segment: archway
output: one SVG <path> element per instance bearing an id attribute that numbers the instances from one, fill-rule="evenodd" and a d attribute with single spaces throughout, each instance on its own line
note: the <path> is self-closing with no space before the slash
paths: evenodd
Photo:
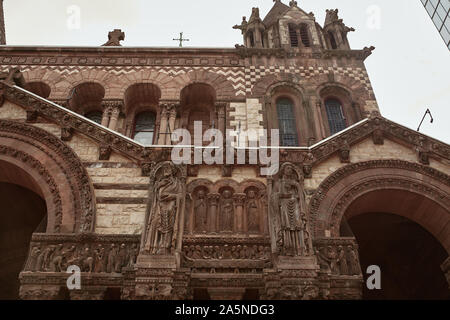
<path id="1" fill-rule="evenodd" d="M 448 255 L 441 243 L 429 232 L 418 223 L 406 217 L 417 214 L 429 216 L 445 214 L 446 210 L 435 202 L 417 193 L 404 190 L 385 189 L 369 192 L 356 199 L 348 208 L 341 223 L 340 236 L 354 236 L 358 242 L 361 266 L 366 281 L 368 276 L 365 272 L 370 265 L 376 265 L 380 267 L 381 273 L 381 290 L 369 290 L 367 286 L 363 286 L 363 299 L 450 299 L 450 293 L 446 279 L 440 268 Z"/>
<path id="2" fill-rule="evenodd" d="M 414 163 L 397 160 L 374 160 L 365 162 L 351 164 L 336 171 L 322 182 L 310 201 L 310 213 L 314 220 L 314 228 L 315 238 L 347 236 L 355 236 L 360 246 L 363 274 L 368 264 L 380 265 L 383 279 L 383 268 L 386 269 L 387 290 L 383 293 L 379 292 L 371 297 L 366 294 L 366 298 L 412 299 L 417 298 L 449 298 L 445 294 L 445 276 L 439 265 L 447 263 L 450 250 L 450 177 L 444 173 L 429 167 Z M 423 260 L 416 254 L 426 252 L 429 266 L 423 266 Z M 397 226 L 405 225 L 406 231 Z M 423 245 L 427 248 L 413 247 Z M 427 276 L 434 277 L 430 281 Z M 408 267 L 409 271 L 401 270 Z"/>
<path id="3" fill-rule="evenodd" d="M 0 210 L 0 300 L 5 299 L 17 299 L 19 291 L 19 274 L 23 268 L 27 256 L 32 233 L 37 232 L 45 232 L 47 227 L 47 209 L 43 194 L 36 181 L 23 170 L 4 161 L 0 161 L 0 207 L 4 210 Z"/>

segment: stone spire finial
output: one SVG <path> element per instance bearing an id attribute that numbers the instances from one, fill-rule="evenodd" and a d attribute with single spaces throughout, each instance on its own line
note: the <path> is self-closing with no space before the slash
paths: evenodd
<path id="1" fill-rule="evenodd" d="M 3 0 L 0 0 L 0 45 L 5 45 L 6 43 L 6 35 L 5 28 L 4 15 L 3 4 Z"/>
<path id="2" fill-rule="evenodd" d="M 123 32 L 119 29 L 114 29 L 113 31 L 109 32 L 108 37 L 109 41 L 101 46 L 121 46 L 120 41 L 123 41 L 125 38 L 125 33 Z"/>

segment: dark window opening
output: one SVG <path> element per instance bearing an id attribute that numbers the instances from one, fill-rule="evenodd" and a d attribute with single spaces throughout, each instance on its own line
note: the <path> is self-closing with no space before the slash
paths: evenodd
<path id="1" fill-rule="evenodd" d="M 311 45 L 308 31 L 308 27 L 306 24 L 302 24 L 300 28 L 300 34 L 301 40 L 304 46 L 306 47 L 310 47 Z"/>
<path id="2" fill-rule="evenodd" d="M 135 122 L 134 139 L 135 140 L 145 145 L 152 145 L 153 141 L 155 126 L 155 114 L 152 112 L 142 112 L 136 116 Z"/>
<path id="3" fill-rule="evenodd" d="M 291 47 L 298 47 L 298 40 L 297 33 L 294 27 L 290 25 L 289 26 L 289 34 L 291 45 Z"/>
<path id="4" fill-rule="evenodd" d="M 278 119 L 279 123 L 280 139 L 281 146 L 298 146 L 298 142 L 297 131 L 294 112 L 294 107 L 292 102 L 288 99 L 280 99 L 277 103 L 277 111 Z"/>
<path id="5" fill-rule="evenodd" d="M 342 107 L 339 101 L 335 99 L 328 99 L 325 103 L 327 115 L 329 123 L 331 135 L 332 135 L 339 132 L 343 130 L 347 127 L 345 118 L 343 112 Z"/>
<path id="6" fill-rule="evenodd" d="M 104 114 L 100 111 L 92 111 L 85 114 L 85 117 L 99 124 L 101 124 L 103 115 Z"/>

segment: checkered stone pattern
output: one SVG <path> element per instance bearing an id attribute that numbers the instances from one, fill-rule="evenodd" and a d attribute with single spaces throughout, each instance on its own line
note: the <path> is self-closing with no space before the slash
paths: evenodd
<path id="1" fill-rule="evenodd" d="M 30 73 L 43 72 L 47 70 L 53 71 L 62 76 L 69 76 L 87 70 L 98 70 L 105 71 L 116 76 L 127 75 L 145 70 L 163 73 L 174 78 L 180 75 L 186 74 L 193 71 L 204 71 L 219 74 L 225 77 L 229 81 L 231 82 L 237 97 L 242 97 L 246 95 L 245 90 L 244 68 L 240 67 L 189 66 L 117 66 L 106 66 L 102 67 L 96 66 L 55 66 L 11 65 L 9 66 L 4 66 L 0 68 L 0 72 L 7 72 L 14 67 L 19 67 L 23 73 L 30 72 Z"/>
<path id="2" fill-rule="evenodd" d="M 268 75 L 272 74 L 287 73 L 299 75 L 303 79 L 307 80 L 324 74 L 328 74 L 332 72 L 337 75 L 342 75 L 353 79 L 361 83 L 369 93 L 374 93 L 367 73 L 363 68 L 339 67 L 316 67 L 294 66 L 268 66 L 270 67 L 262 66 L 250 66 L 245 68 L 245 85 L 247 94 L 251 94 L 254 86 L 259 80 Z"/>

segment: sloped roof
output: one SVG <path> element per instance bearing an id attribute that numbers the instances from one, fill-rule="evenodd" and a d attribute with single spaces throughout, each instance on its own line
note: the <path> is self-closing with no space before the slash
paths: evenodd
<path id="1" fill-rule="evenodd" d="M 290 9 L 290 7 L 284 4 L 280 1 L 275 1 L 275 4 L 266 16 L 263 21 L 264 25 L 267 27 L 271 26 L 274 23 Z"/>

